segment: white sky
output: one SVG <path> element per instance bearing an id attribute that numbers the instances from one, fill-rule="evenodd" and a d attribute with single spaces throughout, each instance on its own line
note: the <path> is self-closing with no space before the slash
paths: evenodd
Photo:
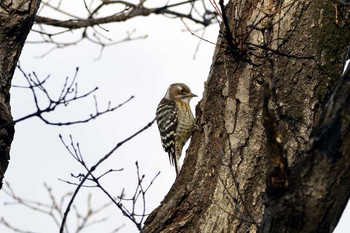
<path id="1" fill-rule="evenodd" d="M 157 105 L 170 83 L 183 82 L 189 85 L 194 93 L 200 96 L 191 101 L 192 110 L 201 98 L 212 60 L 214 45 L 202 41 L 195 60 L 193 58 L 199 39 L 184 31 L 185 27 L 180 20 L 173 20 L 158 16 L 133 19 L 124 25 L 104 25 L 110 32 L 109 37 L 115 38 L 135 29 L 138 35 L 148 34 L 148 39 L 129 42 L 106 48 L 100 60 L 94 60 L 99 54 L 99 47 L 85 41 L 76 46 L 54 51 L 42 59 L 35 58 L 49 49 L 50 45 L 41 44 L 37 45 L 26 44 L 20 59 L 21 67 L 28 73 L 35 71 L 39 78 L 51 77 L 48 84 L 53 93 L 58 93 L 66 76 L 73 77 L 76 67 L 79 67 L 78 82 L 80 93 L 99 87 L 96 95 L 101 111 L 108 101 L 116 105 L 135 95 L 133 100 L 114 112 L 103 116 L 89 123 L 65 127 L 48 126 L 37 119 L 31 119 L 16 125 L 16 134 L 12 145 L 10 165 L 6 173 L 6 179 L 19 196 L 49 204 L 50 200 L 43 186 L 44 181 L 51 186 L 54 194 L 58 197 L 74 190 L 74 187 L 58 180 L 59 178 L 73 181 L 69 174 L 83 172 L 83 168 L 70 156 L 58 138 L 58 134 L 62 134 L 67 141 L 70 133 L 79 144 L 86 162 L 91 166 L 118 143 L 140 129 L 153 119 Z M 118 195 L 124 187 L 127 198 L 133 194 L 136 182 L 136 172 L 135 161 L 139 162 L 141 174 L 146 174 L 146 186 L 159 170 L 160 174 L 147 194 L 147 213 L 151 212 L 162 200 L 170 188 L 175 178 L 175 169 L 169 163 L 168 157 L 161 146 L 156 124 L 123 146 L 97 170 L 101 172 L 111 169 L 124 168 L 124 171 L 107 175 L 102 181 L 110 193 Z M 0 217 L 5 216 L 8 221 L 18 228 L 39 232 L 58 232 L 58 227 L 48 218 L 16 206 L 4 206 L 2 201 L 0 201 Z M 88 116 L 94 109 L 94 101 L 92 97 L 45 116 L 53 120 L 60 121 L 79 119 Z M 108 216 L 110 220 L 83 232 L 110 232 L 117 226 L 126 225 L 120 232 L 138 232 L 131 222 L 121 215 L 115 206 L 111 206 L 100 217 Z M 31 92 L 20 89 L 12 89 L 11 94 L 12 111 L 15 119 L 30 113 L 34 110 Z M 87 193 L 93 193 L 93 206 L 97 207 L 109 201 L 98 189 L 84 189 L 80 191 L 78 204 L 80 209 L 85 209 Z M 205 38 L 215 43 L 218 30 L 218 25 L 208 27 Z M 349 224 L 344 220 L 335 233 L 349 232 Z M 23 76 L 17 71 L 12 84 L 25 84 Z M 3 192 L 0 192 L 0 200 L 8 199 Z M 0 232 L 10 232 L 0 225 Z M 74 222 L 70 221 L 69 225 L 74 227 Z M 28 40 L 35 39 L 32 34 Z M 349 210 L 346 218 L 350 216 Z M 72 211 L 70 217 L 74 216 Z"/>

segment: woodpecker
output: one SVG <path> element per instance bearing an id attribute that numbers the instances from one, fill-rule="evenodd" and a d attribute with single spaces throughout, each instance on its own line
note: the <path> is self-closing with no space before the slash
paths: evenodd
<path id="1" fill-rule="evenodd" d="M 170 85 L 164 97 L 160 102 L 157 108 L 156 115 L 157 123 L 161 138 L 162 146 L 169 156 L 170 163 L 175 166 L 176 172 L 176 176 L 178 176 L 180 169 L 179 160 L 184 145 L 190 137 L 195 127 L 195 120 L 189 105 L 190 100 L 198 95 L 193 94 L 188 86 L 182 83 L 175 83 Z"/>

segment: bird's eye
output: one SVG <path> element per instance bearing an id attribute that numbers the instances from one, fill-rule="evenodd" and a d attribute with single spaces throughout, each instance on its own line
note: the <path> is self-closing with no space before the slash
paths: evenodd
<path id="1" fill-rule="evenodd" d="M 180 85 L 178 88 L 178 92 L 181 94 L 184 94 L 185 92 L 184 87 L 183 89 Z"/>

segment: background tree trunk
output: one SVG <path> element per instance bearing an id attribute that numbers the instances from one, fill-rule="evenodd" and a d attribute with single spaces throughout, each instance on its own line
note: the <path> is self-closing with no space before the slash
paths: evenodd
<path id="1" fill-rule="evenodd" d="M 206 83 L 203 97 L 196 110 L 198 130 L 194 132 L 180 175 L 159 207 L 151 213 L 144 226 L 144 232 L 332 232 L 342 213 L 350 194 L 349 121 L 350 117 L 349 104 L 349 75 L 339 80 L 350 35 L 346 13 L 339 5 L 337 13 L 333 2 L 324 0 L 302 1 L 241 1 L 229 1 L 222 13 L 222 25 L 210 73 Z M 281 160 L 286 159 L 288 166 L 281 186 L 276 188 L 274 176 L 275 149 L 273 142 L 281 145 Z M 273 137 L 271 142 L 263 124 L 266 117 L 262 110 L 270 111 L 275 120 L 271 122 Z M 334 89 L 337 82 L 343 83 Z"/>
<path id="2" fill-rule="evenodd" d="M 34 18 L 41 1 L 37 0 L 24 1 L 22 0 L 2 0 L 0 3 L 0 88 L 0 126 L 1 124 L 0 133 L 0 190 L 2 186 L 2 181 L 9 162 L 10 156 L 9 157 L 11 143 L 14 135 L 14 125 L 11 124 L 12 120 L 10 104 L 10 95 L 9 91 L 11 86 L 11 82 L 19 56 L 20 56 L 25 40 L 33 24 Z"/>

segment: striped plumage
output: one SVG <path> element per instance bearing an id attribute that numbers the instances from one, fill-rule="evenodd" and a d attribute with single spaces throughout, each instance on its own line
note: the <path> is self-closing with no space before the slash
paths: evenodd
<path id="1" fill-rule="evenodd" d="M 156 114 L 156 118 L 161 137 L 162 145 L 164 149 L 169 155 L 170 163 L 175 165 L 176 175 L 178 175 L 180 170 L 179 163 L 179 159 L 181 155 L 182 149 L 184 145 L 190 137 L 195 127 L 195 120 L 189 105 L 191 98 L 197 96 L 192 93 L 188 86 L 182 83 L 176 83 L 171 85 L 170 85 L 164 97 L 160 102 L 157 108 Z"/>

